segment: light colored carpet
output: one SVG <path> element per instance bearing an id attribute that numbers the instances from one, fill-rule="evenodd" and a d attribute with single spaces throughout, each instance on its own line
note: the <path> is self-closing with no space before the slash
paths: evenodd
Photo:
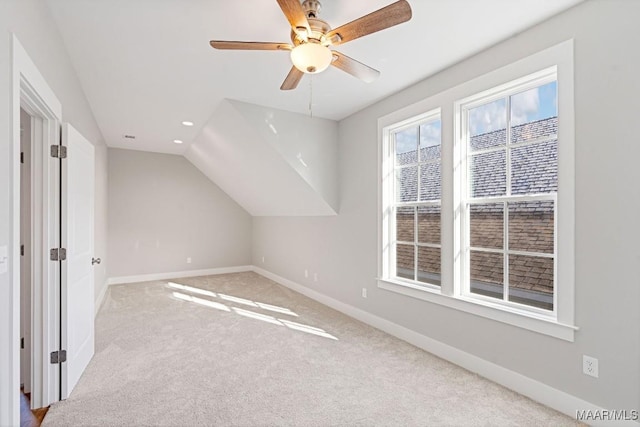
<path id="1" fill-rule="evenodd" d="M 69 399 L 52 406 L 44 421 L 43 426 L 144 425 L 181 426 L 209 425 L 224 426 L 331 426 L 354 425 L 412 426 L 513 425 L 548 426 L 577 425 L 575 421 L 555 411 L 309 299 L 254 273 L 233 274 L 112 286 L 96 321 L 96 354 Z"/>

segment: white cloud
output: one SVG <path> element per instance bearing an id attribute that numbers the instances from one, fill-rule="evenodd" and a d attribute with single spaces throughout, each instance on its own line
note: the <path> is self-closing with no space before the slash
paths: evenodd
<path id="1" fill-rule="evenodd" d="M 539 88 L 536 88 L 511 96 L 511 122 L 512 126 L 522 124 L 530 121 L 530 117 L 537 115 L 540 106 L 539 93 Z"/>
<path id="2" fill-rule="evenodd" d="M 469 124 L 472 135 L 476 135 L 486 133 L 506 128 L 506 104 L 505 99 L 501 99 L 475 108 L 469 111 Z M 511 96 L 511 125 L 514 126 L 529 122 L 538 114 L 540 107 L 539 87 L 530 90 Z"/>
<path id="3" fill-rule="evenodd" d="M 396 144 L 396 153 L 403 153 L 417 150 L 417 127 L 403 130 L 395 134 Z"/>
<path id="4" fill-rule="evenodd" d="M 420 126 L 420 147 L 428 147 L 442 144 L 441 143 L 441 127 L 439 122 L 434 123 L 424 124 Z"/>
<path id="5" fill-rule="evenodd" d="M 506 104 L 504 98 L 496 101 L 474 108 L 469 111 L 469 123 L 472 136 L 506 128 Z"/>

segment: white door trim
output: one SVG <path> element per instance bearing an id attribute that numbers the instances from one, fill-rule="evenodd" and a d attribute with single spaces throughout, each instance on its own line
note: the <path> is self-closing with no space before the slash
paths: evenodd
<path id="1" fill-rule="evenodd" d="M 10 241 L 9 256 L 10 297 L 11 301 L 7 329 L 9 336 L 0 335 L 0 344 L 8 346 L 8 363 L 0 365 L 0 425 L 19 425 L 20 348 L 20 254 L 20 105 L 30 114 L 39 117 L 41 126 L 34 126 L 42 131 L 39 136 L 44 143 L 33 147 L 34 170 L 41 170 L 41 177 L 34 176 L 34 235 L 38 232 L 42 239 L 39 249 L 33 252 L 33 282 L 55 283 L 58 267 L 42 262 L 49 257 L 44 248 L 57 241 L 56 230 L 51 228 L 52 220 L 47 212 L 57 196 L 57 181 L 51 182 L 52 169 L 45 150 L 47 146 L 58 139 L 59 127 L 62 117 L 62 105 L 14 34 L 10 34 L 11 75 L 9 128 L 11 137 L 10 150 L 10 186 L 11 196 L 9 202 Z M 43 318 L 33 324 L 34 353 L 33 366 L 37 363 L 41 366 L 40 383 L 40 397 L 36 387 L 32 387 L 34 404 L 45 406 L 53 401 L 58 384 L 52 384 L 50 370 L 52 365 L 44 364 L 49 351 L 49 341 L 59 337 L 50 337 L 51 329 L 56 330 L 55 323 L 51 325 L 50 319 L 56 309 L 51 300 L 53 295 L 36 288 L 33 292 L 35 313 L 41 303 Z M 59 286 L 48 286 L 56 292 Z M 42 337 L 36 344 L 36 336 Z M 33 381 L 38 373 L 36 368 Z"/>

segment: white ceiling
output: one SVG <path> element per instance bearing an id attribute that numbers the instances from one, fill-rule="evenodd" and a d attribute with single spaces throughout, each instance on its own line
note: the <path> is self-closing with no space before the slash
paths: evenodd
<path id="1" fill-rule="evenodd" d="M 290 26 L 274 0 L 46 0 L 58 25 L 98 124 L 109 146 L 166 153 L 183 154 L 220 103 L 225 98 L 301 113 L 308 113 L 311 90 L 309 75 L 305 77 L 295 91 L 279 91 L 280 86 L 291 66 L 287 52 L 267 51 L 222 51 L 212 49 L 208 43 L 210 39 L 289 42 Z M 315 116 L 339 120 L 395 92 L 582 1 L 580 0 L 410 0 L 414 17 L 408 22 L 339 46 L 338 50 L 381 71 L 380 79 L 368 85 L 333 67 L 312 78 L 313 112 Z M 389 4 L 393 0 L 322 0 L 323 7 L 320 17 L 336 27 Z M 188 128 L 180 124 L 184 120 L 195 121 L 195 126 Z M 122 139 L 124 134 L 136 135 L 135 141 Z M 174 139 L 184 140 L 182 145 L 173 144 Z"/>

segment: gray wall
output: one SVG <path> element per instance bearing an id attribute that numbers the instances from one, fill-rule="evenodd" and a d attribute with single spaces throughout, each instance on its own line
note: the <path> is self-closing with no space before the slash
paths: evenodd
<path id="1" fill-rule="evenodd" d="M 640 57 L 636 41 L 640 38 L 637 21 L 640 11 L 640 2 L 621 0 L 600 0 L 587 2 L 439 73 L 342 121 L 339 126 L 340 196 L 340 216 L 333 218 L 254 218 L 253 261 L 255 265 L 425 335 L 605 408 L 639 409 L 640 403 L 640 278 L 636 270 L 640 262 L 639 230 L 637 213 L 640 209 L 640 169 L 637 165 L 640 154 L 636 128 L 637 114 L 640 109 L 637 80 L 640 75 Z M 580 329 L 571 343 L 376 288 L 377 260 L 377 118 L 569 38 L 575 38 L 576 196 L 576 322 Z M 600 365 L 600 379 L 588 377 L 582 373 L 582 354 L 598 357 Z M 318 273 L 318 283 L 304 277 L 305 268 Z M 368 287 L 368 299 L 360 298 L 361 287 Z"/>
<path id="2" fill-rule="evenodd" d="M 245 265 L 251 264 L 251 240 L 252 224 L 250 215 L 182 156 L 117 149 L 109 149 L 108 175 L 109 235 L 109 278 Z M 187 256 L 192 258 L 191 265 L 186 262 Z"/>
<path id="3" fill-rule="evenodd" d="M 9 109 L 10 89 L 10 55 L 9 32 L 15 33 L 29 55 L 63 106 L 63 120 L 69 122 L 96 146 L 96 161 L 98 165 L 104 165 L 106 161 L 106 150 L 98 148 L 103 144 L 103 139 L 84 94 L 57 28 L 51 17 L 47 7 L 42 0 L 0 0 L 0 247 L 9 245 L 11 225 L 9 221 L 10 179 L 10 161 L 15 161 L 18 157 L 10 157 L 10 143 L 12 139 L 9 129 L 10 113 Z M 16 300 L 12 293 L 9 273 L 0 273 L 0 405 L 16 397 L 15 390 L 9 380 L 13 367 L 8 362 L 9 354 L 17 344 L 8 341 L 10 335 L 9 326 L 10 307 Z M 104 245 L 106 234 L 106 194 L 99 184 L 104 183 L 104 175 L 96 176 L 96 248 Z M 104 271 L 96 270 L 95 283 L 97 296 L 104 284 Z M 5 411 L 0 411 L 0 425 L 10 424 L 10 415 Z M 95 169 L 100 173 L 104 174 L 106 168 L 99 166 Z M 12 253 L 8 262 L 13 262 Z"/>

